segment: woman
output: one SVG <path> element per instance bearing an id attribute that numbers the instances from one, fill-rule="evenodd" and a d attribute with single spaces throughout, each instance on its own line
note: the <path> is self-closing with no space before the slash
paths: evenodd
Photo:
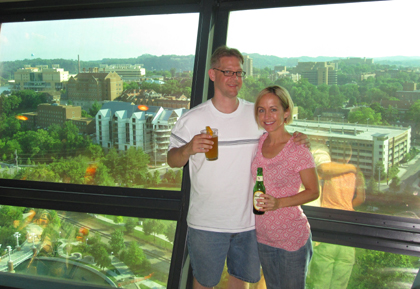
<path id="1" fill-rule="evenodd" d="M 308 265 L 312 254 L 312 243 L 309 223 L 300 206 L 319 197 L 318 181 L 313 158 L 308 148 L 294 143 L 292 135 L 286 130 L 285 125 L 292 122 L 293 103 L 287 90 L 278 86 L 272 86 L 261 91 L 256 99 L 254 112 L 256 121 L 266 132 L 260 139 L 257 153 L 252 164 L 252 173 L 255 182 L 258 166 L 263 168 L 265 192 L 258 201 L 258 205 L 265 214 L 256 216 L 256 228 L 260 260 L 268 289 L 294 289 L 305 288 L 305 282 Z M 305 190 L 299 192 L 301 183 L 305 186 Z"/>

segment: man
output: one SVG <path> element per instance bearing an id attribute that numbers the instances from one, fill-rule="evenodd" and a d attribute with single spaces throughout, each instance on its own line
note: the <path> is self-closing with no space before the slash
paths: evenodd
<path id="1" fill-rule="evenodd" d="M 255 222 L 253 213 L 251 165 L 261 133 L 253 117 L 254 104 L 237 98 L 245 73 L 242 68 L 244 58 L 238 50 L 221 45 L 211 56 L 211 67 L 208 72 L 210 78 L 214 83 L 214 97 L 190 110 L 179 119 L 172 131 L 168 154 L 168 164 L 172 167 L 183 167 L 189 160 L 189 166 L 191 181 L 191 190 L 189 210 L 187 219 L 188 227 L 187 243 L 194 277 L 194 288 L 211 288 L 219 283 L 226 259 L 229 275 L 227 288 L 247 288 L 247 283 L 257 283 L 260 278 L 260 267 L 255 232 Z M 207 126 L 218 129 L 219 157 L 214 161 L 207 161 L 204 154 L 214 145 L 210 135 L 198 133 Z M 298 140 L 306 144 L 306 136 L 299 136 Z"/>

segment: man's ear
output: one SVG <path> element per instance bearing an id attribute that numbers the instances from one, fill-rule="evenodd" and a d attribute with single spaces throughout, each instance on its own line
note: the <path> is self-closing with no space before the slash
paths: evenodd
<path id="1" fill-rule="evenodd" d="M 211 68 L 211 69 L 208 70 L 208 74 L 211 81 L 212 80 L 214 83 L 216 75 L 215 73 L 217 72 L 215 70 Z"/>

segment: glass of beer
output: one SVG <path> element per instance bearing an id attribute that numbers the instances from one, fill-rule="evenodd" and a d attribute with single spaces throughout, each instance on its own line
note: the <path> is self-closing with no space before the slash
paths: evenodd
<path id="1" fill-rule="evenodd" d="M 210 161 L 213 161 L 218 159 L 218 129 L 214 128 L 211 128 L 212 132 L 212 137 L 211 139 L 214 143 L 212 147 L 209 151 L 205 153 L 206 159 Z M 199 131 L 203 134 L 210 134 L 206 129 Z"/>

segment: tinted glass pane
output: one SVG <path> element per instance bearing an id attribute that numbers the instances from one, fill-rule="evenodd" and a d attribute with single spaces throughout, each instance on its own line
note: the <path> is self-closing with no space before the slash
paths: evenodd
<path id="1" fill-rule="evenodd" d="M 49 210 L 35 208 L 15 207 L 2 205 L 0 209 L 0 235 L 1 253 L 0 270 L 6 272 L 44 276 L 114 287 L 137 288 L 142 284 L 146 288 L 166 288 L 168 277 L 176 226 L 176 222 L 170 221 L 129 217 Z"/>
<path id="2" fill-rule="evenodd" d="M 176 121 L 189 107 L 198 21 L 198 14 L 169 15 L 50 21 L 2 24 L 0 40 L 1 121 L 0 134 L 1 178 L 113 186 L 180 189 L 181 171 L 171 170 L 166 163 L 166 154 L 171 129 Z"/>
<path id="3" fill-rule="evenodd" d="M 293 112 L 294 122 L 286 128 L 290 132 L 299 131 L 309 136 L 321 183 L 321 197 L 309 205 L 345 210 L 354 210 L 382 214 L 404 216 L 416 218 L 420 215 L 419 189 L 419 121 L 417 109 L 420 105 L 419 53 L 410 45 L 398 45 L 394 40 L 387 44 L 383 41 L 398 32 L 400 39 L 409 38 L 415 30 L 415 12 L 419 7 L 419 2 L 404 0 L 267 9 L 232 12 L 229 21 L 228 46 L 237 48 L 245 54 L 244 70 L 248 73 L 239 96 L 253 102 L 259 91 L 270 85 L 281 85 L 288 90 L 296 106 Z M 363 21 L 354 21 L 354 14 L 359 19 Z M 386 17 L 396 21 L 383 21 Z M 405 11 L 397 16 L 395 11 Z"/>
<path id="4" fill-rule="evenodd" d="M 339 288 L 356 289 L 364 288 L 365 289 L 388 288 L 409 289 L 412 285 L 419 269 L 419 258 L 417 257 L 389 253 L 385 252 L 356 248 L 326 243 L 313 242 L 314 251 L 313 256 L 310 264 L 306 281 L 306 288 L 311 289 Z M 262 279 L 257 283 L 249 283 L 249 289 L 267 289 L 263 272 L 261 271 Z M 226 288 L 228 275 L 226 265 L 221 280 L 215 288 L 220 289 Z"/>

